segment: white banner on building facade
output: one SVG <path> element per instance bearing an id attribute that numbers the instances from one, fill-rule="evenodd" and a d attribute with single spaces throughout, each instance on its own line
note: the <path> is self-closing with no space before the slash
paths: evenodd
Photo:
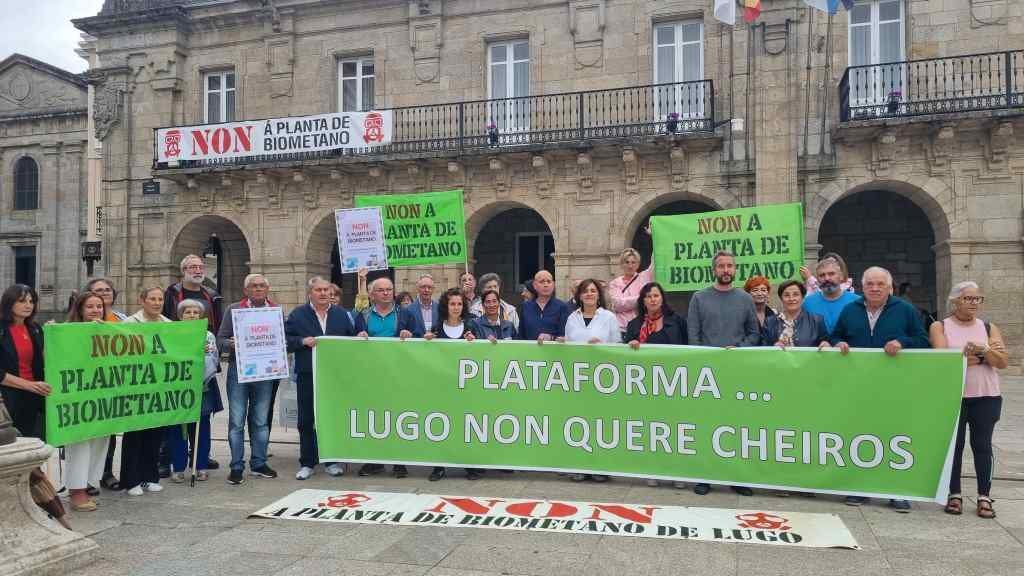
<path id="1" fill-rule="evenodd" d="M 783 512 L 749 509 L 738 510 L 713 508 L 582 502 L 554 500 L 351 491 L 301 489 L 252 514 L 264 518 L 329 522 L 518 530 L 547 532 L 762 544 L 793 547 L 824 547 L 861 549 L 839 516 L 834 514 Z"/>
<path id="2" fill-rule="evenodd" d="M 364 267 L 370 271 L 388 269 L 387 252 L 385 244 L 380 206 L 367 208 L 337 209 L 335 213 L 342 273 L 350 273 Z"/>
<path id="3" fill-rule="evenodd" d="M 289 372 L 282 311 L 281 307 L 263 307 L 259 308 L 232 308 L 232 320 L 235 338 L 235 348 L 238 382 L 241 383 L 288 378 Z"/>
<path id="4" fill-rule="evenodd" d="M 338 149 L 363 148 L 390 143 L 392 139 L 392 111 L 347 112 L 298 117 L 281 118 L 179 127 L 161 128 L 156 131 L 155 149 L 158 163 L 199 160 L 221 160 L 282 154 L 324 151 Z"/>

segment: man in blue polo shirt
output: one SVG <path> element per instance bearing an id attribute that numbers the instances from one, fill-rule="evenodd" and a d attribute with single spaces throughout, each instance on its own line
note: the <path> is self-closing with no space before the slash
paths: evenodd
<path id="1" fill-rule="evenodd" d="M 820 290 L 806 297 L 803 303 L 803 309 L 808 312 L 822 316 L 827 330 L 831 334 L 842 311 L 849 303 L 861 301 L 861 296 L 845 290 L 840 286 L 842 275 L 839 263 L 834 258 L 826 258 L 818 262 L 815 273 L 817 278 Z"/>
<path id="2" fill-rule="evenodd" d="M 371 305 L 356 316 L 355 329 L 358 337 L 398 337 L 403 340 L 412 337 L 422 337 L 423 333 L 413 311 L 409 307 L 403 308 L 397 305 L 394 299 L 394 286 L 389 278 L 377 278 L 369 286 Z M 365 464 L 359 469 L 358 476 L 368 476 L 380 473 L 385 467 L 380 464 Z M 393 465 L 393 473 L 396 478 L 404 478 L 409 474 L 405 465 Z"/>
<path id="3" fill-rule="evenodd" d="M 564 328 L 570 312 L 567 304 L 553 296 L 555 288 L 553 276 L 547 270 L 540 270 L 534 275 L 533 285 L 538 295 L 534 299 L 524 302 L 519 327 L 519 340 L 536 340 L 540 342 L 549 341 L 564 335 Z"/>

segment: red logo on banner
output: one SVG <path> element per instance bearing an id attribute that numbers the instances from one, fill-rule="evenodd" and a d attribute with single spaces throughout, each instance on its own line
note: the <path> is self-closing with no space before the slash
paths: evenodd
<path id="1" fill-rule="evenodd" d="M 181 134 L 180 130 L 170 130 L 165 134 L 164 138 L 165 156 L 168 158 L 173 158 L 180 155 L 180 146 Z"/>
<path id="2" fill-rule="evenodd" d="M 379 113 L 373 112 L 368 114 L 364 122 L 364 141 L 368 143 L 371 142 L 383 142 L 384 138 L 383 121 L 383 116 Z"/>
<path id="3" fill-rule="evenodd" d="M 740 520 L 739 527 L 752 529 L 784 531 L 792 529 L 786 525 L 788 519 L 761 512 L 737 515 L 735 519 Z"/>
<path id="4" fill-rule="evenodd" d="M 344 508 L 358 508 L 363 503 L 372 499 L 368 496 L 360 493 L 348 493 L 337 496 L 331 496 L 326 499 L 326 502 L 322 502 L 318 504 L 321 507 Z"/>

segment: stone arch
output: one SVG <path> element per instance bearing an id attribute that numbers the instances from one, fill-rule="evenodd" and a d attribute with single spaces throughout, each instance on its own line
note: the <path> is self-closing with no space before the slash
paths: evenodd
<path id="1" fill-rule="evenodd" d="M 500 213 L 517 208 L 524 208 L 536 212 L 544 221 L 555 238 L 556 251 L 564 249 L 562 235 L 557 233 L 556 226 L 552 225 L 558 221 L 555 215 L 547 206 L 540 204 L 531 205 L 526 203 L 512 200 L 499 200 L 475 207 L 466 206 L 467 212 L 465 216 L 466 222 L 465 231 L 468 245 L 467 249 L 470 262 L 474 259 L 475 240 L 484 226 Z"/>
<path id="2" fill-rule="evenodd" d="M 611 231 L 610 247 L 617 252 L 631 245 L 632 240 L 641 226 L 653 212 L 662 206 L 677 202 L 692 202 L 706 205 L 712 210 L 717 210 L 740 207 L 741 203 L 735 195 L 724 189 L 710 189 L 710 195 L 688 192 L 679 192 L 659 193 L 655 191 L 640 194 L 626 201 L 620 213 L 625 217 L 618 221 L 624 223 L 621 227 L 615 226 Z"/>
<path id="3" fill-rule="evenodd" d="M 194 218 L 184 223 L 175 234 L 167 259 L 173 278 L 177 279 L 179 275 L 179 263 L 187 254 L 196 254 L 202 256 L 208 242 L 215 234 L 220 244 L 221 257 L 211 262 L 210 258 L 203 257 L 207 267 L 207 278 L 211 287 L 216 287 L 219 281 L 221 293 L 226 302 L 239 301 L 243 296 L 243 280 L 250 271 L 251 253 L 251 244 L 246 233 L 238 223 L 228 217 L 220 215 L 202 215 Z M 219 263 L 220 276 L 216 275 Z"/>
<path id="4" fill-rule="evenodd" d="M 809 257 L 817 257 L 815 250 L 836 250 L 847 259 L 855 284 L 859 286 L 859 276 L 868 265 L 884 265 L 893 273 L 896 290 L 902 282 L 909 282 L 913 288 L 910 298 L 917 306 L 931 312 L 937 312 L 941 306 L 940 295 L 948 291 L 952 272 L 949 251 L 941 249 L 956 232 L 951 224 L 952 196 L 947 184 L 935 178 L 919 178 L 911 181 L 872 180 L 856 183 L 843 190 L 836 184 L 829 185 L 809 200 L 806 217 L 808 226 L 807 241 Z"/>
<path id="5" fill-rule="evenodd" d="M 559 236 L 542 208 L 514 201 L 499 201 L 488 204 L 473 211 L 466 221 L 467 252 L 472 263 L 471 270 L 478 276 L 483 273 L 496 272 L 502 277 L 502 297 L 509 301 L 518 302 L 519 298 L 515 291 L 515 285 L 540 268 L 548 268 L 557 278 L 555 260 L 551 253 L 559 251 Z M 533 249 L 526 249 L 529 244 Z M 547 242 L 548 235 L 552 240 Z"/>

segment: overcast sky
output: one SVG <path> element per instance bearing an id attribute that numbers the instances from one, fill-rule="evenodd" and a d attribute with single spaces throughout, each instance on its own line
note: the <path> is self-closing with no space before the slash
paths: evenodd
<path id="1" fill-rule="evenodd" d="M 72 72 L 78 73 L 86 69 L 87 63 L 75 53 L 80 37 L 80 31 L 72 26 L 70 19 L 96 15 L 103 4 L 103 0 L 0 0 L 0 61 L 16 52 L 27 55 Z"/>

